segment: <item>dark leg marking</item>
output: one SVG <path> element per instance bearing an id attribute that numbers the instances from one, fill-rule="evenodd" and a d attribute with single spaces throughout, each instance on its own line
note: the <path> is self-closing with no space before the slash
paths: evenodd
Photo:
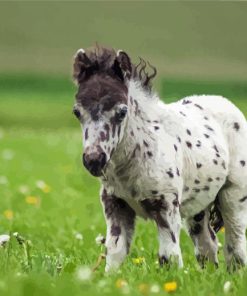
<path id="1" fill-rule="evenodd" d="M 211 227 L 209 223 L 208 225 L 208 229 L 210 234 L 211 239 L 214 241 L 216 238 L 216 236 Z"/>
<path id="2" fill-rule="evenodd" d="M 168 258 L 164 255 L 160 256 L 159 257 L 159 262 L 160 266 L 162 266 L 169 263 L 169 262 Z"/>
<path id="3" fill-rule="evenodd" d="M 147 200 L 143 200 L 141 203 L 143 207 L 150 217 L 150 218 L 154 219 L 154 220 L 159 227 L 161 227 L 169 229 L 169 225 L 168 223 L 164 217 L 162 217 L 161 213 L 162 211 L 166 211 L 168 210 L 168 206 L 166 202 L 162 199 L 163 200 L 159 199 L 152 200 L 146 199 Z"/>
<path id="4" fill-rule="evenodd" d="M 119 236 L 121 234 L 121 230 L 120 226 L 116 225 L 113 224 L 111 227 L 111 234 L 114 236 Z"/>
<path id="5" fill-rule="evenodd" d="M 173 243 L 176 243 L 176 239 L 174 233 L 172 231 L 170 232 Z"/>
<path id="6" fill-rule="evenodd" d="M 191 235 L 199 235 L 200 234 L 202 230 L 202 226 L 198 223 L 197 223 L 191 227 L 190 232 Z"/>

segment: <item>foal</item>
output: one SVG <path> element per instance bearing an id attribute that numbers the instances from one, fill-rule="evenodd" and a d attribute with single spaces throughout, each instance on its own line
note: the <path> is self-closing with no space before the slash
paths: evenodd
<path id="1" fill-rule="evenodd" d="M 195 246 L 195 252 L 198 262 L 203 266 L 206 259 L 218 265 L 217 252 L 217 238 L 215 233 L 225 223 L 225 256 L 228 267 L 247 264 L 245 232 L 247 225 L 247 149 L 247 125 L 244 116 L 231 102 L 219 96 L 191 96 L 169 105 L 163 103 L 151 89 L 151 81 L 157 71 L 151 66 L 154 72 L 150 77 L 145 71 L 146 64 L 143 60 L 136 66 L 132 64 L 129 57 L 125 52 L 98 47 L 85 50 L 81 49 L 76 52 L 74 63 L 74 78 L 79 86 L 73 111 L 82 125 L 84 147 L 83 164 L 92 175 L 100 178 L 102 184 L 101 199 L 104 210 L 107 227 L 106 246 L 107 250 L 106 263 L 106 271 L 116 268 L 121 264 L 129 250 L 137 216 L 152 219 L 156 222 L 159 234 L 159 260 L 161 265 L 169 262 L 174 256 L 181 267 L 183 264 L 179 242 L 181 219 L 184 220 Z"/>

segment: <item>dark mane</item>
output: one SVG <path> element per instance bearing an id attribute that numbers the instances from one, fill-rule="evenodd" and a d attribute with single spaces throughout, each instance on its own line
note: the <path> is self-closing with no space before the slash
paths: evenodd
<path id="1" fill-rule="evenodd" d="M 136 65 L 132 64 L 132 78 L 141 82 L 141 86 L 146 90 L 150 92 L 152 91 L 152 81 L 155 77 L 157 73 L 157 71 L 155 67 L 148 62 L 147 62 L 140 57 L 139 58 L 140 62 Z M 145 71 L 147 67 L 147 63 L 150 68 L 151 68 L 152 72 L 150 75 Z"/>
<path id="2" fill-rule="evenodd" d="M 114 66 L 114 62 L 116 58 L 116 53 L 113 49 L 109 49 L 98 45 L 97 44 L 93 47 L 87 48 L 85 51 L 83 62 L 77 58 L 75 58 L 73 76 L 75 80 L 83 81 L 86 77 L 90 76 L 97 73 L 103 73 L 107 74 L 111 76 L 114 76 L 114 72 L 112 68 Z"/>
<path id="3" fill-rule="evenodd" d="M 116 63 L 117 53 L 114 49 L 107 48 L 97 44 L 92 47 L 85 50 L 85 58 L 82 63 L 78 58 L 75 58 L 73 75 L 74 79 L 80 82 L 84 80 L 88 77 L 94 74 L 99 73 L 104 73 L 112 77 L 116 77 L 116 73 L 118 73 L 118 77 L 122 75 L 121 70 Z M 140 60 L 138 64 L 136 65 L 132 63 L 132 69 L 131 78 L 135 80 L 140 81 L 142 87 L 146 90 L 151 92 L 152 88 L 152 81 L 157 73 L 156 68 L 149 63 L 145 61 L 141 58 L 139 58 Z M 150 75 L 146 72 L 147 64 L 152 71 Z"/>

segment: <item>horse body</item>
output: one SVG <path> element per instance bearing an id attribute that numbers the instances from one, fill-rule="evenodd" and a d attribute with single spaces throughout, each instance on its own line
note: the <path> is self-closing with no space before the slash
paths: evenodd
<path id="1" fill-rule="evenodd" d="M 198 100 L 202 106 L 207 97 L 191 97 L 191 104 L 184 104 L 188 98 L 167 106 L 157 99 L 148 99 L 144 104 L 146 94 L 139 90 L 139 97 L 134 93 L 134 97 L 139 107 L 140 116 L 134 115 L 136 106 L 134 102 L 133 115 L 127 124 L 123 139 L 105 172 L 107 178 L 103 181 L 104 187 L 117 196 L 133 204 L 133 200 L 137 203 L 149 198 L 157 198 L 163 194 L 172 193 L 180 195 L 181 211 L 185 218 L 191 217 L 205 208 L 214 201 L 219 190 L 225 182 L 228 172 L 229 155 L 227 142 L 223 135 L 221 127 L 210 111 L 202 111 L 195 106 Z M 138 83 L 132 82 L 130 88 L 138 87 Z M 223 99 L 214 96 L 214 101 Z M 213 130 L 208 130 L 209 123 Z"/>
<path id="2" fill-rule="evenodd" d="M 244 116 L 231 102 L 219 96 L 197 96 L 187 97 L 176 103 L 166 105 L 154 94 L 144 88 L 142 83 L 131 76 L 131 65 L 125 53 L 119 57 L 110 52 L 110 57 L 116 60 L 110 63 L 110 71 L 103 62 L 104 73 L 110 73 L 105 77 L 106 83 L 98 77 L 99 66 L 95 74 L 86 74 L 99 84 L 96 94 L 99 98 L 94 104 L 84 103 L 85 99 L 91 92 L 90 80 L 87 76 L 83 87 L 90 90 L 85 96 L 84 89 L 78 93 L 77 112 L 84 112 L 83 132 L 84 136 L 84 164 L 92 174 L 100 177 L 102 183 L 101 198 L 107 224 L 106 248 L 107 246 L 106 270 L 118 267 L 128 253 L 135 225 L 136 216 L 153 219 L 157 225 L 159 233 L 159 259 L 161 264 L 169 262 L 173 256 L 177 258 L 179 266 L 183 265 L 179 242 L 181 219 L 185 221 L 190 235 L 194 243 L 196 256 L 201 266 L 207 259 L 218 265 L 217 252 L 217 241 L 210 213 L 212 204 L 217 202 L 218 222 L 223 219 L 226 229 L 226 239 L 225 256 L 229 267 L 235 262 L 239 265 L 246 265 L 246 243 L 245 232 L 247 224 L 247 188 L 246 184 L 247 170 L 247 154 L 245 147 L 247 140 L 247 125 Z M 121 95 L 118 102 L 114 97 L 102 100 L 105 96 L 104 88 L 108 88 L 115 74 L 124 82 L 126 89 L 119 87 Z M 76 58 L 76 68 L 78 61 L 88 63 L 89 57 L 82 51 Z M 103 54 L 96 61 L 101 61 Z M 119 68 L 123 74 L 119 76 Z"/>

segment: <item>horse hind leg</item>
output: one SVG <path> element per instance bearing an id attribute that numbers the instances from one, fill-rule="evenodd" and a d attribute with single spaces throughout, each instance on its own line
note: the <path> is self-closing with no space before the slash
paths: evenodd
<path id="1" fill-rule="evenodd" d="M 202 211 L 187 221 L 190 235 L 194 244 L 195 248 L 195 254 L 198 262 L 203 269 L 207 261 L 211 262 L 218 266 L 218 260 L 217 256 L 218 248 L 218 243 L 216 235 L 210 223 L 210 213 L 209 209 L 205 209 L 207 210 Z"/>
<path id="2" fill-rule="evenodd" d="M 232 271 L 238 268 L 247 264 L 246 239 L 247 215 L 247 187 L 242 188 L 229 182 L 219 193 L 219 205 L 225 227 L 225 241 L 224 252 L 227 265 L 229 271 Z"/>

